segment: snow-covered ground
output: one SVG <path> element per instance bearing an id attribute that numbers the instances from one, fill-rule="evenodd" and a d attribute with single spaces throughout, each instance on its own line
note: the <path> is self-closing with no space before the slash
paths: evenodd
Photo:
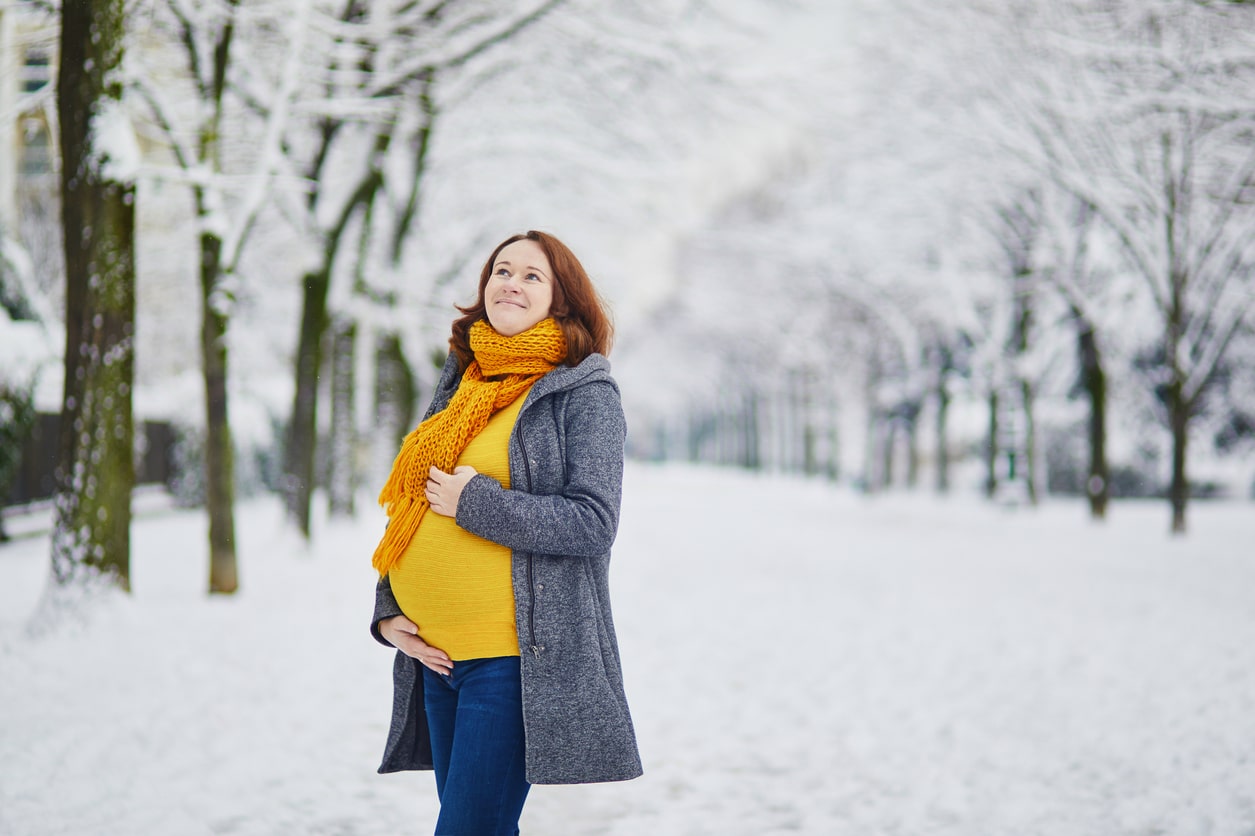
<path id="1" fill-rule="evenodd" d="M 1107 525 L 1090 524 L 1078 503 L 1051 504 L 1035 513 L 921 497 L 864 498 L 822 485 L 721 471 L 631 466 L 614 571 L 616 616 L 647 775 L 629 784 L 533 788 L 523 831 L 534 834 L 1215 834 L 1255 834 L 1255 505 L 1195 504 L 1188 538 L 1170 539 L 1162 504 L 1117 504 Z M 272 500 L 251 500 L 239 508 L 242 593 L 230 599 L 207 599 L 204 519 L 196 513 L 168 511 L 143 517 L 134 527 L 133 596 L 37 639 L 24 630 L 41 594 L 48 550 L 46 537 L 28 535 L 0 549 L 0 834 L 389 834 L 430 832 L 436 809 L 431 774 L 376 775 L 389 709 L 391 656 L 366 634 L 374 587 L 369 557 L 381 519 L 371 510 L 354 523 L 320 525 L 313 549 L 297 547 Z"/>

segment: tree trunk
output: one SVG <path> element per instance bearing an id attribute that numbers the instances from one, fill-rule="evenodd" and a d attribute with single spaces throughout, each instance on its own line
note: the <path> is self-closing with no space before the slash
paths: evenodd
<path id="1" fill-rule="evenodd" d="M 1187 474 L 1187 449 L 1189 414 L 1189 406 L 1185 400 L 1180 376 L 1175 376 L 1168 388 L 1168 406 L 1172 445 L 1172 469 L 1169 496 L 1172 511 L 1171 532 L 1175 534 L 1183 534 L 1186 530 L 1186 511 L 1189 492 Z"/>
<path id="2" fill-rule="evenodd" d="M 908 487 L 913 490 L 918 486 L 919 476 L 919 436 L 918 427 L 921 404 L 913 403 L 904 409 L 906 414 L 903 426 L 905 437 L 907 464 L 906 482 Z"/>
<path id="3" fill-rule="evenodd" d="M 1036 448 L 1035 406 L 1032 382 L 1024 375 L 1021 361 L 1029 351 L 1033 313 L 1028 285 L 1032 273 L 1026 266 L 1016 272 L 1015 280 L 1017 312 L 1013 329 L 1015 354 L 1017 361 L 1016 368 L 1024 429 L 1017 452 L 1023 456 L 1023 476 L 1028 502 L 1035 507 L 1038 503 L 1038 458 Z"/>
<path id="4" fill-rule="evenodd" d="M 695 464 L 702 462 L 702 451 L 703 431 L 705 423 L 704 416 L 691 407 L 688 416 L 688 462 Z"/>
<path id="5" fill-rule="evenodd" d="M 324 265 L 320 271 L 306 274 L 304 278 L 303 312 L 295 362 L 295 388 L 287 444 L 285 486 L 288 512 L 305 538 L 309 539 L 311 502 L 314 486 L 314 463 L 317 429 L 316 407 L 322 354 L 321 345 L 326 326 L 328 293 L 330 284 L 330 265 Z"/>
<path id="6" fill-rule="evenodd" d="M 118 149 L 94 147 L 100 117 L 110 110 L 120 119 L 121 75 L 125 29 L 124 0 L 67 0 L 62 4 L 58 105 L 62 159 L 62 209 L 66 278 L 66 338 L 64 390 L 56 480 L 55 521 L 51 552 L 52 574 L 57 585 L 88 584 L 98 577 L 129 591 L 129 530 L 134 479 L 132 395 L 134 364 L 135 261 L 134 256 L 135 184 L 114 179 L 107 166 L 126 162 L 109 156 Z"/>
<path id="7" fill-rule="evenodd" d="M 343 320 L 336 323 L 332 339 L 331 422 L 330 428 L 328 486 L 329 512 L 332 516 L 351 516 L 355 512 L 354 499 L 357 487 L 356 451 L 357 447 L 356 422 L 354 411 L 357 330 L 354 322 Z"/>
<path id="8" fill-rule="evenodd" d="M 879 430 L 877 418 L 877 411 L 873 405 L 868 404 L 866 408 L 866 419 L 863 470 L 863 489 L 865 493 L 874 493 L 878 488 L 878 474 L 877 470 L 879 459 L 878 438 Z"/>
<path id="9" fill-rule="evenodd" d="M 1090 410 L 1088 424 L 1089 464 L 1086 492 L 1089 501 L 1091 518 L 1104 520 L 1109 498 L 1109 474 L 1105 451 L 1106 429 L 1106 380 L 1092 325 L 1077 313 L 1080 328 L 1078 340 L 1083 387 L 1088 397 Z"/>
<path id="10" fill-rule="evenodd" d="M 936 488 L 939 494 L 948 494 L 950 487 L 948 445 L 948 411 L 951 400 L 947 385 L 947 370 L 943 364 L 938 377 L 936 394 L 937 400 L 935 418 L 937 453 L 937 475 Z"/>
<path id="11" fill-rule="evenodd" d="M 837 398 L 830 391 L 828 402 L 828 448 L 826 462 L 826 475 L 829 481 L 836 482 L 840 477 L 840 438 L 839 421 L 840 417 Z"/>
<path id="12" fill-rule="evenodd" d="M 802 470 L 806 476 L 813 476 L 819 472 L 818 450 L 818 437 L 815 416 L 813 391 L 814 389 L 813 374 L 810 369 L 803 369 L 796 377 L 798 412 L 800 423 L 801 438 Z"/>
<path id="13" fill-rule="evenodd" d="M 743 406 L 744 418 L 742 424 L 742 430 L 744 434 L 744 466 L 748 469 L 753 471 L 762 470 L 760 447 L 760 398 L 756 389 L 752 389 L 743 394 Z"/>
<path id="14" fill-rule="evenodd" d="M 375 381 L 374 414 L 378 437 L 372 439 L 372 448 L 375 452 L 372 476 L 381 486 L 386 477 L 406 435 L 416 426 L 415 413 L 418 393 L 414 375 L 403 353 L 400 337 L 393 332 L 378 337 L 375 350 Z"/>
<path id="15" fill-rule="evenodd" d="M 310 505 L 315 484 L 314 467 L 317 444 L 317 405 L 322 355 L 322 342 L 328 326 L 328 298 L 336 256 L 351 218 L 360 209 L 366 217 L 362 223 L 369 223 L 370 207 L 383 182 L 382 164 L 392 138 L 392 125 L 376 135 L 369 168 L 342 206 L 335 223 L 323 236 L 322 262 L 318 269 L 305 275 L 302 320 L 295 361 L 294 401 L 289 426 L 284 483 L 288 513 L 306 539 L 310 537 Z M 318 203 L 318 192 L 310 195 L 311 206 Z M 321 162 L 315 165 L 315 172 L 321 172 Z M 317 176 L 309 178 L 317 183 Z"/>
<path id="16" fill-rule="evenodd" d="M 216 297 L 220 280 L 222 240 L 215 235 L 201 234 L 201 269 L 202 313 L 201 346 L 206 411 L 205 462 L 206 503 L 209 520 L 209 539 L 210 555 L 209 590 L 211 594 L 231 594 L 238 589 L 238 579 L 233 510 L 234 496 L 233 442 L 229 423 L 227 381 L 228 377 L 227 316 Z"/>
<path id="17" fill-rule="evenodd" d="M 1187 402 L 1184 390 L 1185 373 L 1181 367 L 1180 355 L 1185 323 L 1185 310 L 1184 297 L 1189 275 L 1178 263 L 1176 232 L 1178 197 L 1176 185 L 1172 177 L 1166 176 L 1168 214 L 1166 218 L 1165 230 L 1170 268 L 1170 294 L 1166 320 L 1165 358 L 1170 376 L 1166 392 L 1168 416 L 1172 441 L 1172 467 L 1169 495 L 1171 510 L 1171 533 L 1184 534 L 1186 530 L 1186 511 L 1189 495 L 1187 472 L 1187 444 L 1191 405 Z M 1168 138 L 1164 136 L 1164 160 L 1169 159 Z"/>
<path id="18" fill-rule="evenodd" d="M 999 482 L 997 473 L 999 427 L 998 414 L 999 406 L 997 389 L 992 383 L 988 398 L 988 429 L 985 461 L 986 467 L 985 493 L 987 498 L 992 499 L 996 496 Z"/>
<path id="19" fill-rule="evenodd" d="M 1040 461 L 1037 452 L 1034 395 L 1031 383 L 1026 379 L 1021 379 L 1020 384 L 1024 415 L 1024 476 L 1028 500 L 1031 505 L 1036 506 L 1039 501 L 1038 481 L 1040 477 L 1039 470 Z"/>
<path id="20" fill-rule="evenodd" d="M 895 454 L 899 427 L 896 419 L 892 414 L 882 410 L 880 413 L 881 441 L 880 487 L 884 489 L 891 489 L 895 482 Z"/>
<path id="21" fill-rule="evenodd" d="M 869 358 L 863 396 L 866 409 L 866 419 L 863 472 L 863 489 L 867 494 L 876 491 L 878 486 L 878 476 L 877 472 L 878 459 L 879 411 L 877 407 L 877 391 L 880 380 L 880 362 L 874 350 Z"/>
<path id="22" fill-rule="evenodd" d="M 734 444 L 735 444 L 732 415 L 723 398 L 717 397 L 715 403 L 713 415 L 715 442 L 715 463 L 721 466 L 731 464 L 734 459 Z"/>

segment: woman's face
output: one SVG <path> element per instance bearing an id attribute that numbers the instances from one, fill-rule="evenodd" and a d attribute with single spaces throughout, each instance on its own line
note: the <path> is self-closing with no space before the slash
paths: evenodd
<path id="1" fill-rule="evenodd" d="M 492 327 L 503 336 L 512 337 L 529 329 L 549 316 L 553 297 L 553 276 L 550 264 L 538 242 L 522 238 L 500 249 L 493 264 L 492 271 L 484 290 L 484 300 L 488 319 Z"/>

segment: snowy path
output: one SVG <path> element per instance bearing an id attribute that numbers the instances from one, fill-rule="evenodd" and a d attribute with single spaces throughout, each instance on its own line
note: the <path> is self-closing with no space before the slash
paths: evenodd
<path id="1" fill-rule="evenodd" d="M 1036 514 L 1012 513 L 977 503 L 897 497 L 870 501 L 825 487 L 725 472 L 632 466 L 614 572 L 616 614 L 647 775 L 629 784 L 534 789 L 523 822 L 530 834 L 1147 834 L 1255 834 L 1255 505 L 1195 505 L 1188 539 L 1169 540 L 1162 505 L 1117 505 L 1107 526 L 1091 526 L 1076 504 L 1051 505 Z M 32 641 L 21 631 L 41 592 L 48 541 L 37 536 L 0 548 L 0 834 L 429 834 L 435 807 L 430 775 L 375 775 L 388 713 L 390 657 L 365 634 L 373 583 L 368 557 L 379 518 L 323 527 L 313 552 L 303 555 L 281 527 L 276 504 L 259 500 L 240 508 L 243 593 L 231 600 L 206 600 L 203 520 L 191 513 L 167 513 L 135 525 L 134 597 L 96 615 L 91 625 Z"/>

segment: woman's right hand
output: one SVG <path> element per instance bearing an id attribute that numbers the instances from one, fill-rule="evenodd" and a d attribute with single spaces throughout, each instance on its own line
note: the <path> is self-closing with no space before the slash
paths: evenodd
<path id="1" fill-rule="evenodd" d="M 419 638 L 417 626 L 403 614 L 379 621 L 379 633 L 400 651 L 438 673 L 450 674 L 454 663 L 445 652 L 429 645 Z"/>

